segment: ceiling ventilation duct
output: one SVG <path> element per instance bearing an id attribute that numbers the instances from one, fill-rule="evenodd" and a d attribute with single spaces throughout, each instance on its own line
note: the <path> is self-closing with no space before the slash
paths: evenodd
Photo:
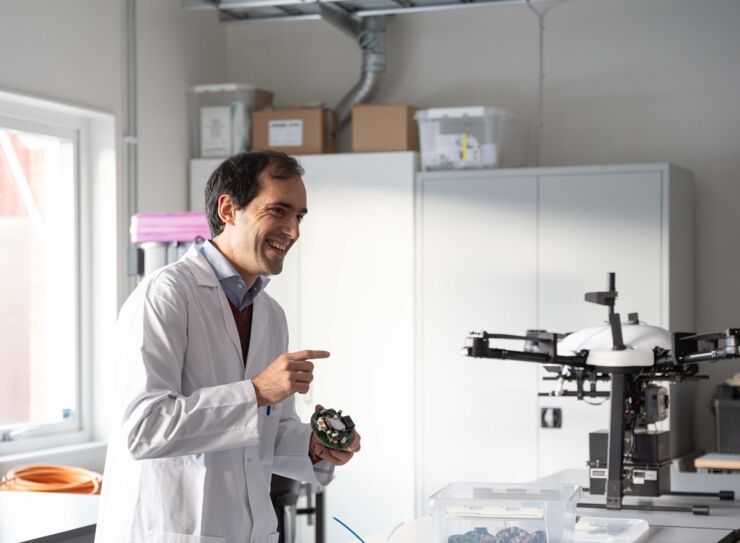
<path id="1" fill-rule="evenodd" d="M 356 40 L 362 52 L 362 73 L 359 81 L 345 96 L 335 108 L 340 126 L 344 125 L 350 118 L 353 105 L 371 101 L 377 93 L 386 71 L 386 63 L 384 37 L 385 31 L 385 16 L 371 16 L 363 18 L 361 22 L 351 17 L 343 10 L 335 5 L 321 3 L 321 18 L 328 22 Z"/>

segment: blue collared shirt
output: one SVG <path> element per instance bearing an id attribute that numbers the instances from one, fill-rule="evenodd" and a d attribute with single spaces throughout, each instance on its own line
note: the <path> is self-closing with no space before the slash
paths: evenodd
<path id="1" fill-rule="evenodd" d="M 203 244 L 197 247 L 198 250 L 209 263 L 222 287 L 227 298 L 238 310 L 242 311 L 252 304 L 255 298 L 265 287 L 269 281 L 268 276 L 259 276 L 251 288 L 247 289 L 244 281 L 224 255 L 212 244 L 210 240 L 206 240 Z"/>

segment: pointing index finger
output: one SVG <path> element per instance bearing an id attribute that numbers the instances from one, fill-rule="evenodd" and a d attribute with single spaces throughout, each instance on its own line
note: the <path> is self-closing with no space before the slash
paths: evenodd
<path id="1" fill-rule="evenodd" d="M 287 353 L 288 359 L 292 361 L 303 361 L 311 359 L 327 358 L 331 355 L 328 351 L 318 350 L 303 350 L 297 352 L 291 353 Z"/>

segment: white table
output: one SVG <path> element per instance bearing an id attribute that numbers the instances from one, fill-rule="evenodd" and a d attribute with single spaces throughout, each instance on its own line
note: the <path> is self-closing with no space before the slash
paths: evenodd
<path id="1" fill-rule="evenodd" d="M 640 539 L 638 543 L 718 543 L 734 530 L 740 530 L 740 502 L 721 501 L 717 499 L 669 496 L 658 499 L 652 498 L 636 498 L 628 497 L 624 500 L 624 504 L 652 503 L 658 505 L 709 505 L 710 515 L 704 516 L 681 512 L 668 512 L 625 510 L 615 511 L 611 510 L 579 507 L 577 510 L 578 516 L 601 517 L 637 518 L 646 520 L 650 526 L 647 534 Z M 432 539 L 433 527 L 431 517 L 423 517 L 406 522 L 383 533 L 371 535 L 363 539 L 368 543 L 429 543 Z M 547 486 L 555 486 L 567 483 L 588 487 L 587 473 L 585 469 L 563 471 L 533 482 Z M 604 496 L 592 496 L 585 494 L 579 503 L 604 503 Z M 347 542 L 352 541 L 348 535 Z"/>
<path id="2" fill-rule="evenodd" d="M 27 492 L 0 491 L 0 543 L 18 543 L 23 542 L 46 543 L 56 542 L 81 543 L 93 540 L 98 510 L 99 496 L 90 495 Z"/>
<path id="3" fill-rule="evenodd" d="M 651 525 L 647 534 L 638 543 L 717 543 L 730 533 L 729 529 L 653 526 Z M 394 532 L 375 534 L 363 539 L 367 543 L 429 543 L 432 539 L 433 530 L 431 517 L 423 517 L 407 522 L 396 528 Z M 589 516 L 607 516 L 593 514 L 590 509 L 584 513 Z M 357 543 L 357 540 L 346 539 L 348 543 Z M 642 518 L 642 515 L 632 515 L 632 518 Z"/>
<path id="4" fill-rule="evenodd" d="M 641 498 L 628 496 L 623 499 L 624 505 L 676 505 L 680 506 L 705 505 L 710 508 L 710 514 L 705 516 L 682 512 L 619 510 L 595 509 L 578 507 L 578 515 L 593 516 L 631 518 L 645 519 L 651 527 L 651 534 L 660 532 L 656 528 L 678 528 L 690 530 L 721 530 L 725 534 L 740 528 L 740 501 L 721 501 L 717 498 L 707 498 L 683 496 L 664 496 L 660 498 Z M 586 469 L 570 469 L 537 480 L 537 484 L 556 485 L 563 483 L 577 484 L 588 488 L 588 477 Z M 585 493 L 579 503 L 603 504 L 606 500 L 603 495 L 593 496 Z M 674 541 L 705 541 L 705 539 L 690 539 L 688 535 Z M 707 533 L 708 538 L 717 534 Z M 654 539 L 647 539 L 652 543 Z M 654 541 L 663 541 L 662 538 Z"/>

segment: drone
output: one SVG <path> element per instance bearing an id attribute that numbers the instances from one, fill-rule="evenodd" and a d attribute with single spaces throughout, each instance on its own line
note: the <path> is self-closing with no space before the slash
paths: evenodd
<path id="1" fill-rule="evenodd" d="M 606 306 L 608 310 L 608 325 L 590 328 L 567 334 L 529 329 L 525 336 L 478 331 L 470 333 L 462 354 L 470 357 L 514 360 L 542 364 L 551 375 L 544 379 L 560 381 L 561 385 L 555 392 L 540 395 L 572 396 L 579 399 L 600 398 L 610 400 L 610 422 L 608 431 L 591 432 L 589 436 L 589 490 L 591 494 L 606 494 L 606 509 L 686 510 L 698 514 L 709 514 L 709 507 L 696 505 L 687 508 L 652 505 L 624 505 L 624 495 L 659 497 L 670 492 L 670 454 L 669 431 L 650 430 L 648 425 L 667 419 L 668 413 L 668 389 L 653 383 L 694 381 L 705 377 L 698 374 L 700 363 L 740 358 L 740 328 L 730 328 L 717 332 L 701 334 L 669 331 L 641 323 L 637 313 L 630 313 L 625 324 L 614 310 L 617 298 L 616 273 L 609 273 L 607 291 L 585 293 L 585 301 Z M 495 340 L 523 340 L 523 350 L 502 349 L 491 345 Z M 715 495 L 724 500 L 734 500 L 734 492 L 722 491 Z M 610 381 L 612 391 L 597 390 L 597 382 Z"/>

